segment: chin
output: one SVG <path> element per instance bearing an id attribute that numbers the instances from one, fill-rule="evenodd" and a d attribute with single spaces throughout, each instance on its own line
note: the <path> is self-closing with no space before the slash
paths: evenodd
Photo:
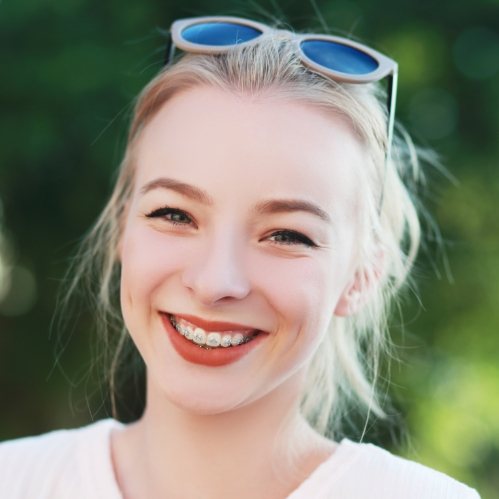
<path id="1" fill-rule="evenodd" d="M 148 391 L 148 400 L 153 403 L 157 408 L 163 405 L 162 401 L 168 405 L 170 404 L 183 411 L 197 415 L 213 415 L 229 412 L 245 404 L 247 397 L 237 387 L 224 385 L 219 387 L 215 387 L 213 382 L 209 383 L 208 380 L 201 381 L 194 385 L 186 380 L 183 382 L 176 381 L 169 379 L 156 384 L 150 376 Z"/>
<path id="2" fill-rule="evenodd" d="M 178 408 L 194 415 L 203 416 L 217 415 L 229 412 L 234 410 L 243 404 L 241 400 L 230 400 L 226 397 L 221 397 L 214 394 L 203 394 L 191 395 L 187 397 L 185 393 L 170 393 L 166 395 L 170 402 Z"/>

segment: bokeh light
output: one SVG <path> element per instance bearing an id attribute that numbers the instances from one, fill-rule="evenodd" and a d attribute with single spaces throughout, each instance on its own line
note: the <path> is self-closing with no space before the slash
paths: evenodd
<path id="1" fill-rule="evenodd" d="M 4 226 L 3 219 L 3 206 L 0 198 L 0 314 L 4 316 L 17 316 L 22 315 L 30 311 L 36 301 L 36 281 L 32 272 L 28 269 L 22 266 L 14 264 L 14 252 L 12 244 L 8 239 Z"/>
<path id="2" fill-rule="evenodd" d="M 11 285 L 10 272 L 11 270 L 9 262 L 9 253 L 6 235 L 4 234 L 3 225 L 3 205 L 0 197 L 0 305 L 7 295 L 10 289 Z"/>
<path id="3" fill-rule="evenodd" d="M 7 269 L 8 273 L 8 289 L 0 303 L 0 314 L 7 316 L 19 316 L 25 314 L 31 310 L 36 301 L 36 281 L 33 273 L 28 269 L 22 266 L 17 265 Z"/>

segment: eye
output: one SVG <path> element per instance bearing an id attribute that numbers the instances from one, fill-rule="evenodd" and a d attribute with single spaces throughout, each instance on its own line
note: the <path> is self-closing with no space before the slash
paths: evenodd
<path id="1" fill-rule="evenodd" d="M 193 223 L 192 219 L 185 211 L 175 208 L 167 207 L 164 207 L 154 210 L 146 215 L 147 218 L 159 218 L 163 219 L 167 221 L 173 225 L 188 225 Z"/>
<path id="2" fill-rule="evenodd" d="M 317 247 L 317 245 L 311 241 L 308 237 L 301 233 L 295 231 L 287 230 L 280 230 L 273 233 L 269 238 L 273 243 L 283 245 L 304 245 L 310 247 Z"/>

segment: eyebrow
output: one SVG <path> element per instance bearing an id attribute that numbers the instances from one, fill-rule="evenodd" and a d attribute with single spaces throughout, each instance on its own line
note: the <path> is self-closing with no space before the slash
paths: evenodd
<path id="1" fill-rule="evenodd" d="M 331 219 L 327 212 L 315 204 L 307 200 L 293 199 L 275 199 L 263 201 L 257 204 L 254 209 L 255 213 L 260 215 L 280 213 L 295 212 L 299 211 L 309 213 L 316 216 L 327 223 L 331 223 Z M 141 189 L 141 193 L 145 194 L 155 189 L 167 189 L 172 190 L 201 203 L 210 206 L 214 204 L 213 198 L 204 191 L 197 187 L 171 178 L 162 177 L 147 183 Z"/>
<path id="2" fill-rule="evenodd" d="M 194 186 L 174 179 L 162 177 L 147 183 L 141 189 L 141 193 L 145 194 L 155 189 L 167 189 L 172 190 L 201 203 L 207 205 L 213 205 L 214 203 L 213 199 L 204 191 Z"/>
<path id="3" fill-rule="evenodd" d="M 318 217 L 322 220 L 328 223 L 331 223 L 331 219 L 327 212 L 315 204 L 306 200 L 290 199 L 277 199 L 275 200 L 269 200 L 257 204 L 255 211 L 259 214 L 269 214 L 290 212 L 294 212 L 298 211 L 310 213 Z"/>

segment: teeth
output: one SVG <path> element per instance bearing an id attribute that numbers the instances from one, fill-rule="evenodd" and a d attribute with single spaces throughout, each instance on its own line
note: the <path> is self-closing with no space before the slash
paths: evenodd
<path id="1" fill-rule="evenodd" d="M 221 340 L 221 346 L 224 347 L 230 347 L 232 344 L 232 339 L 230 335 L 227 334 L 223 336 Z"/>
<path id="2" fill-rule="evenodd" d="M 216 347 L 220 346 L 222 338 L 221 334 L 216 332 L 212 332 L 207 335 L 206 344 L 207 345 L 211 347 Z"/>
<path id="3" fill-rule="evenodd" d="M 192 340 L 196 343 L 200 345 L 202 345 L 206 344 L 206 340 L 207 336 L 205 332 L 200 328 L 196 328 L 193 333 Z"/>
<path id="4" fill-rule="evenodd" d="M 174 316 L 170 316 L 171 323 L 179 333 L 187 339 L 201 346 L 213 348 L 222 347 L 226 348 L 233 346 L 238 346 L 251 340 L 254 335 L 246 336 L 241 333 L 237 333 L 233 335 L 216 332 L 207 332 L 201 328 L 186 324 L 186 321 L 181 320 L 182 324 L 179 323 Z"/>
<path id="5" fill-rule="evenodd" d="M 244 341 L 244 336 L 240 333 L 238 333 L 232 337 L 231 338 L 231 342 L 232 346 L 236 346 L 242 344 Z"/>

